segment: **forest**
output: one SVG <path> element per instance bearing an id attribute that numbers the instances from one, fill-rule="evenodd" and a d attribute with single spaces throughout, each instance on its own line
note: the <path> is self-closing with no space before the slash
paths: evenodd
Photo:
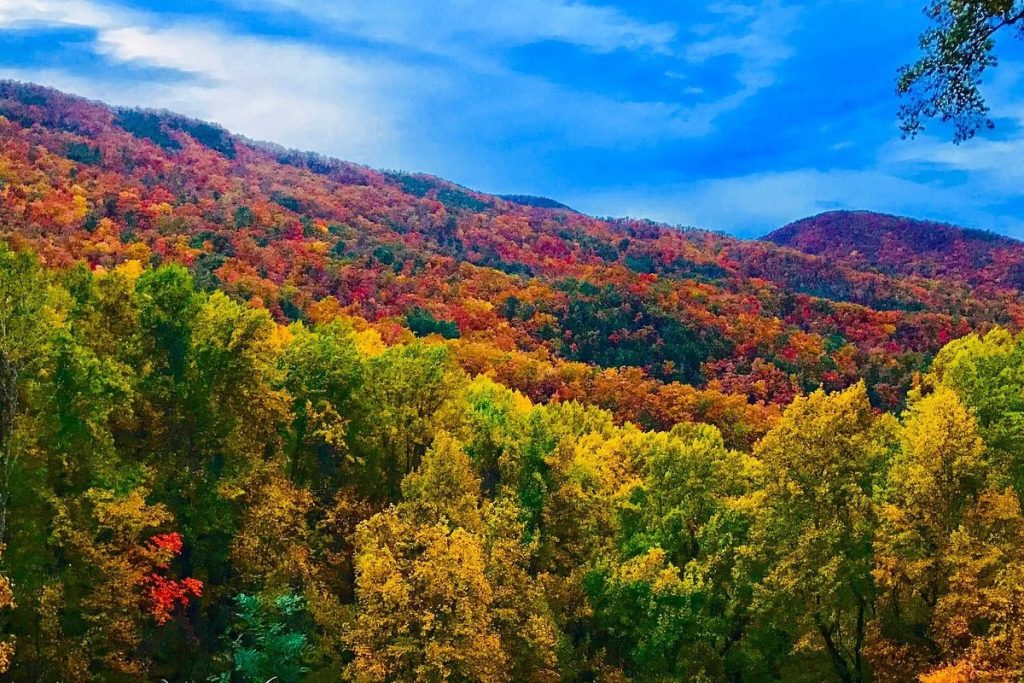
<path id="1" fill-rule="evenodd" d="M 781 229 L 761 243 L 631 219 L 593 219 L 545 198 L 487 196 L 430 176 L 381 171 L 245 140 L 214 125 L 163 112 L 116 109 L 25 83 L 0 82 L 0 525 L 0 668 L 13 681 L 661 682 L 674 681 L 1017 681 L 1024 675 L 1024 416 L 1024 311 L 1020 289 L 1024 244 L 985 233 L 870 214 L 829 214 Z"/>
<path id="2" fill-rule="evenodd" d="M 2 525 L 7 541 L 1 597 L 8 634 L 1 659 L 14 680 L 269 680 L 435 681 L 906 680 L 1016 680 L 1024 671 L 1024 520 L 1020 504 L 1024 338 L 1000 329 L 950 342 L 920 376 L 899 415 L 873 411 L 864 384 L 796 397 L 750 449 L 730 448 L 715 426 L 682 421 L 664 432 L 616 423 L 611 412 L 575 401 L 539 403 L 486 377 L 463 372 L 445 344 L 419 340 L 388 345 L 366 321 L 340 316 L 317 323 L 276 324 L 267 310 L 201 291 L 181 265 L 144 268 L 135 260 L 96 274 L 83 265 L 50 273 L 30 253 L 0 249 L 0 349 L 4 389 Z"/>

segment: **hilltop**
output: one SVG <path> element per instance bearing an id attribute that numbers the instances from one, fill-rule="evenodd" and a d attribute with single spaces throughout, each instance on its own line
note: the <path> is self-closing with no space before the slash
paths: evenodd
<path id="1" fill-rule="evenodd" d="M 894 275 L 949 279 L 974 285 L 997 285 L 1020 289 L 1024 282 L 1024 242 L 986 231 L 969 229 L 947 224 L 863 211 L 835 211 L 804 219 L 774 231 L 764 238 L 768 241 L 859 268 Z"/>

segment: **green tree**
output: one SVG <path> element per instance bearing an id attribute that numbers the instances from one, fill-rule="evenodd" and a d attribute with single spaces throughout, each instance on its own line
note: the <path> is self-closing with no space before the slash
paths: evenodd
<path id="1" fill-rule="evenodd" d="M 281 385 L 273 336 L 276 327 L 266 310 L 247 308 L 217 292 L 200 304 L 186 329 L 187 345 L 184 350 L 182 387 L 172 389 L 180 395 L 172 413 L 163 422 L 170 443 L 161 444 L 162 461 L 155 464 L 160 477 L 158 491 L 178 517 L 187 536 L 196 540 L 196 566 L 211 580 L 230 572 L 228 557 L 232 535 L 237 531 L 247 492 L 258 485 L 263 477 L 281 466 L 280 433 L 289 421 L 287 395 L 277 388 Z M 167 453 L 167 444 L 175 448 Z"/>
<path id="2" fill-rule="evenodd" d="M 292 425 L 287 446 L 289 476 L 297 483 L 310 486 L 338 483 L 342 474 L 350 473 L 356 460 L 348 447 L 348 432 L 357 408 L 354 395 L 363 380 L 363 365 L 351 336 L 352 330 L 338 322 L 331 322 L 311 330 L 298 323 L 289 328 L 293 337 L 279 358 L 284 374 L 284 386 L 291 398 Z"/>
<path id="3" fill-rule="evenodd" d="M 460 335 L 457 324 L 453 321 L 436 319 L 430 311 L 421 307 L 415 307 L 406 313 L 406 325 L 416 336 L 428 336 L 435 333 L 446 339 L 457 339 Z"/>
<path id="4" fill-rule="evenodd" d="M 670 433 L 638 434 L 630 448 L 643 474 L 643 480 L 619 506 L 622 523 L 616 556 L 600 558 L 588 579 L 588 592 L 595 607 L 595 626 L 605 634 L 611 654 L 640 680 L 723 678 L 755 670 L 749 662 L 738 662 L 747 619 L 750 584 L 744 580 L 735 559 L 750 520 L 739 508 L 740 499 L 749 490 L 752 460 L 726 449 L 718 429 L 705 425 L 679 425 Z"/>
<path id="5" fill-rule="evenodd" d="M 309 640 L 306 632 L 309 626 L 303 598 L 288 592 L 271 598 L 258 595 L 240 594 L 235 597 L 234 621 L 229 632 L 229 654 L 232 664 L 231 671 L 220 673 L 219 680 L 223 683 L 263 683 L 270 680 L 291 683 L 301 681 L 309 670 L 305 663 L 309 650 Z"/>
<path id="6" fill-rule="evenodd" d="M 454 427 L 454 416 L 446 411 L 465 385 L 465 375 L 456 367 L 447 346 L 418 343 L 391 347 L 366 363 L 365 380 L 361 385 L 357 400 L 361 402 L 360 419 L 349 431 L 353 454 L 363 462 L 363 474 L 358 483 L 362 490 L 376 498 L 394 501 L 399 498 L 401 478 L 417 468 L 438 429 Z"/>
<path id="7" fill-rule="evenodd" d="M 8 509 L 18 450 L 15 444 L 15 427 L 29 373 L 41 368 L 46 359 L 53 333 L 53 316 L 49 285 L 34 256 L 26 252 L 14 252 L 0 242 L 0 544 L 5 543 Z"/>
<path id="8" fill-rule="evenodd" d="M 461 434 L 465 448 L 481 481 L 486 494 L 493 497 L 500 491 L 504 493 L 514 493 L 525 474 L 524 467 L 528 466 L 523 461 L 530 438 L 529 422 L 533 407 L 529 400 L 519 393 L 506 388 L 485 377 L 481 376 L 474 379 L 467 388 L 461 410 L 462 424 Z"/>
<path id="9" fill-rule="evenodd" d="M 977 420 L 979 431 L 986 445 L 986 459 L 993 485 L 999 488 L 1011 484 L 1019 495 L 1024 494 L 1024 337 L 1013 335 L 1005 329 L 997 328 L 982 337 L 974 334 L 955 340 L 941 350 L 933 362 L 929 381 L 953 389 Z"/>

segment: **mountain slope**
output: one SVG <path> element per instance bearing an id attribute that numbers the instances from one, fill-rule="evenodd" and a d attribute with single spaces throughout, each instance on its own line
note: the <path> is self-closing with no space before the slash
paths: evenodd
<path id="1" fill-rule="evenodd" d="M 989 232 L 968 229 L 946 224 L 867 212 L 835 211 L 801 220 L 770 233 L 765 239 L 774 243 L 856 267 L 889 274 L 949 279 L 972 284 L 1020 288 L 1024 283 L 1024 242 Z"/>
<path id="2" fill-rule="evenodd" d="M 755 423 L 798 392 L 821 386 L 840 388 L 864 379 L 877 406 L 899 405 L 912 377 L 947 340 L 995 322 L 1017 327 L 1024 318 L 1018 291 L 989 278 L 981 288 L 966 278 L 907 265 L 885 269 L 870 260 L 836 259 L 842 245 L 807 253 L 768 242 L 749 242 L 701 230 L 683 230 L 639 220 L 600 220 L 545 202 L 485 195 L 431 176 L 380 172 L 357 165 L 247 140 L 211 124 L 163 112 L 120 110 L 36 86 L 0 82 L 0 238 L 37 252 L 50 267 L 66 268 L 82 260 L 92 268 L 109 268 L 128 260 L 183 263 L 200 284 L 270 310 L 280 322 L 347 316 L 365 320 L 389 342 L 420 335 L 446 341 L 465 369 L 489 374 L 539 400 L 577 398 L 610 407 L 619 418 L 666 426 L 684 417 L 718 421 L 730 410 Z"/>

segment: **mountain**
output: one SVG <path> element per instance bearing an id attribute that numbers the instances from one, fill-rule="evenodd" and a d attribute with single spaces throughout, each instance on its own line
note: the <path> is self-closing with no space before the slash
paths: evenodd
<path id="1" fill-rule="evenodd" d="M 1016 267 L 1019 242 L 980 233 L 871 214 L 830 214 L 789 226 L 759 242 L 632 219 L 603 220 L 579 214 L 550 199 L 490 196 L 429 175 L 387 172 L 243 138 L 213 124 L 166 112 L 119 109 L 30 84 L 3 81 L 0 86 L 0 236 L 17 248 L 32 249 L 49 267 L 109 269 L 130 259 L 148 265 L 172 262 L 187 265 L 199 285 L 267 309 L 282 323 L 342 316 L 365 321 L 388 343 L 423 335 L 448 345 L 466 370 L 490 374 L 536 400 L 576 398 L 608 407 L 620 418 L 665 427 L 686 416 L 724 424 L 726 412 L 758 425 L 797 393 L 821 386 L 837 390 L 863 379 L 876 406 L 899 406 L 913 376 L 947 340 L 996 323 L 1018 328 L 1023 315 Z"/>
<path id="2" fill-rule="evenodd" d="M 541 200 L 490 196 L 428 175 L 386 172 L 244 139 L 212 124 L 164 112 L 116 109 L 38 87 L 0 82 L 0 677 L 17 683 L 185 681 L 530 682 L 1022 680 L 1020 589 L 1024 563 L 1022 372 L 1024 338 L 998 326 L 1021 328 L 1021 291 L 998 270 L 1015 257 L 1011 240 L 866 214 L 814 218 L 774 236 L 789 246 L 634 220 L 599 220 Z"/>
<path id="3" fill-rule="evenodd" d="M 990 232 L 963 228 L 947 224 L 868 212 L 834 211 L 801 220 L 770 233 L 765 239 L 779 245 L 794 248 L 806 253 L 825 257 L 852 267 L 894 275 L 947 279 L 970 284 L 1020 289 L 1024 283 L 1024 242 Z"/>

